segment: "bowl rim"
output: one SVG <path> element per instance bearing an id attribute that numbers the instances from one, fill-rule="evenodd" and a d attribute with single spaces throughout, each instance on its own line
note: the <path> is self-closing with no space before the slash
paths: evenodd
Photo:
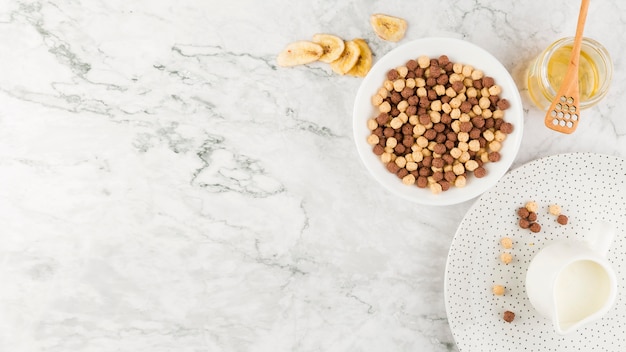
<path id="1" fill-rule="evenodd" d="M 375 63 L 368 74 L 361 83 L 356 95 L 353 108 L 353 136 L 360 159 L 372 177 L 381 185 L 392 193 L 411 202 L 428 205 L 448 205 L 457 204 L 475 198 L 496 184 L 501 177 L 505 175 L 515 160 L 520 149 L 524 125 L 524 112 L 520 92 L 510 73 L 498 59 L 486 50 L 466 40 L 447 37 L 425 37 L 405 43 L 388 52 Z M 491 76 L 502 89 L 500 96 L 507 99 L 511 106 L 505 113 L 505 119 L 514 125 L 513 131 L 502 144 L 501 158 L 499 162 L 487 164 L 488 175 L 480 179 L 473 176 L 469 178 L 466 186 L 462 188 L 452 187 L 447 191 L 434 195 L 428 188 L 424 189 L 413 186 L 404 185 L 398 177 L 387 171 L 384 165 L 372 151 L 366 140 L 371 131 L 367 128 L 367 120 L 374 116 L 375 111 L 370 99 L 382 85 L 389 69 L 403 65 L 410 59 L 425 55 L 431 58 L 446 54 L 451 61 L 469 65 L 484 72 L 486 76 Z"/>

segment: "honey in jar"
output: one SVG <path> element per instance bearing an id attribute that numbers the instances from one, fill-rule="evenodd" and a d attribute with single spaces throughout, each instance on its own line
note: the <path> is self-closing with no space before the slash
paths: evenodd
<path id="1" fill-rule="evenodd" d="M 529 69 L 528 78 L 528 85 L 529 93 L 534 103 L 543 110 L 548 109 L 566 74 L 573 44 L 573 38 L 563 38 L 552 44 L 534 60 Z M 594 105 L 604 97 L 608 90 L 612 76 L 612 63 L 609 55 L 605 48 L 595 40 L 588 38 L 583 38 L 579 63 L 579 84 L 580 108 L 584 109 Z"/>

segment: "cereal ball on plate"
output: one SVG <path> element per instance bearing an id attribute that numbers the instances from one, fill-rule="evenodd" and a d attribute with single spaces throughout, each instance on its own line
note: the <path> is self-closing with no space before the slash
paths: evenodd
<path id="1" fill-rule="evenodd" d="M 504 248 L 509 249 L 513 248 L 513 240 L 509 237 L 502 237 L 502 240 L 501 238 L 500 243 Z"/>
<path id="2" fill-rule="evenodd" d="M 503 247 L 507 249 L 508 249 L 512 248 L 513 244 L 512 239 L 508 237 L 503 237 L 500 242 Z"/>
<path id="3" fill-rule="evenodd" d="M 561 208 L 559 205 L 555 204 L 551 205 L 550 205 L 548 209 L 549 214 L 557 216 L 561 214 Z"/>
<path id="4" fill-rule="evenodd" d="M 540 224 L 535 222 L 535 223 L 530 224 L 530 228 L 531 232 L 536 233 L 540 231 L 541 229 L 541 228 Z"/>
<path id="5" fill-rule="evenodd" d="M 525 206 L 528 211 L 531 212 L 536 212 L 538 211 L 538 207 L 537 203 L 533 201 L 528 201 Z"/>
<path id="6" fill-rule="evenodd" d="M 505 311 L 503 315 L 503 317 L 504 321 L 509 322 L 509 323 L 513 321 L 515 317 L 515 314 L 513 312 L 509 311 Z"/>
<path id="7" fill-rule="evenodd" d="M 498 296 L 504 295 L 505 291 L 505 290 L 504 286 L 500 285 L 495 285 L 492 287 L 492 291 L 494 295 L 500 295 Z"/>
<path id="8" fill-rule="evenodd" d="M 530 212 L 529 211 L 526 207 L 522 207 L 520 208 L 519 208 L 517 213 L 519 217 L 521 217 L 523 219 L 527 219 L 529 215 Z"/>
<path id="9" fill-rule="evenodd" d="M 528 220 L 524 219 L 520 219 L 519 222 L 519 226 L 524 229 L 528 229 L 530 226 L 530 222 Z"/>
<path id="10" fill-rule="evenodd" d="M 500 255 L 500 259 L 504 264 L 508 264 L 512 262 L 513 256 L 509 253 L 503 253 Z"/>

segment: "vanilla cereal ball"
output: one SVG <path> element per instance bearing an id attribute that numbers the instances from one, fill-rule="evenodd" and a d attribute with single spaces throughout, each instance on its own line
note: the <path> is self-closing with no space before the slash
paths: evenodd
<path id="1" fill-rule="evenodd" d="M 454 63 L 453 66 L 453 71 L 456 73 L 460 73 L 462 72 L 463 66 L 461 63 Z"/>
<path id="2" fill-rule="evenodd" d="M 475 80 L 482 79 L 484 75 L 483 71 L 475 69 L 474 69 L 471 74 L 472 81 L 473 80 Z"/>
<path id="3" fill-rule="evenodd" d="M 495 135 L 493 131 L 489 130 L 485 130 L 482 134 L 486 141 L 490 142 L 494 140 L 495 139 Z"/>
<path id="4" fill-rule="evenodd" d="M 508 249 L 512 248 L 513 244 L 512 239 L 508 237 L 503 237 L 500 242 L 503 247 L 507 249 Z"/>
<path id="5" fill-rule="evenodd" d="M 372 118 L 367 121 L 367 126 L 370 131 L 374 131 L 378 126 L 378 124 L 376 120 Z"/>
<path id="6" fill-rule="evenodd" d="M 477 168 L 479 167 L 479 163 L 472 159 L 467 161 L 466 161 L 464 165 L 465 165 L 465 169 L 469 171 L 473 171 Z"/>
<path id="7" fill-rule="evenodd" d="M 505 291 L 505 290 L 504 286 L 500 285 L 493 285 L 492 290 L 492 291 L 494 295 L 500 295 L 498 296 L 504 295 Z"/>
<path id="8" fill-rule="evenodd" d="M 406 166 L 406 158 L 402 156 L 397 156 L 399 157 L 396 157 L 395 161 L 394 161 L 398 167 L 402 168 Z"/>
<path id="9" fill-rule="evenodd" d="M 561 214 L 561 208 L 559 205 L 555 204 L 549 206 L 548 211 L 551 215 L 553 215 L 557 216 Z"/>
<path id="10" fill-rule="evenodd" d="M 384 98 L 380 94 L 376 94 L 372 97 L 371 101 L 374 106 L 378 106 L 383 103 Z"/>
<path id="11" fill-rule="evenodd" d="M 379 142 L 379 138 L 378 136 L 374 134 L 370 134 L 367 138 L 367 140 L 368 144 L 373 145 L 377 145 Z"/>
<path id="12" fill-rule="evenodd" d="M 394 117 L 389 123 L 391 127 L 395 129 L 399 129 L 403 124 L 402 120 L 400 118 L 396 117 Z"/>
<path id="13" fill-rule="evenodd" d="M 404 79 L 398 79 L 394 81 L 393 82 L 393 89 L 397 92 L 401 92 L 405 87 L 406 82 L 405 81 Z"/>
<path id="14" fill-rule="evenodd" d="M 408 68 L 405 66 L 401 66 L 396 68 L 400 76 L 404 78 L 407 74 L 408 72 Z"/>
<path id="15" fill-rule="evenodd" d="M 428 56 L 423 55 L 419 57 L 418 58 L 417 60 L 419 67 L 424 68 L 426 68 L 430 66 L 430 57 Z"/>
<path id="16" fill-rule="evenodd" d="M 538 206 L 537 203 L 533 201 L 528 201 L 525 206 L 528 211 L 531 212 L 535 212 L 535 214 L 538 210 Z"/>
<path id="17" fill-rule="evenodd" d="M 454 184 L 455 186 L 460 188 L 465 187 L 466 183 L 466 179 L 465 176 L 460 175 L 459 177 L 458 175 L 454 182 Z"/>
<path id="18" fill-rule="evenodd" d="M 461 72 L 463 76 L 467 77 L 471 77 L 471 75 L 474 69 L 472 66 L 468 65 L 464 65 Z"/>
<path id="19" fill-rule="evenodd" d="M 431 183 L 429 186 L 430 189 L 433 194 L 438 194 L 442 192 L 443 190 L 441 184 L 440 184 L 436 182 L 435 183 Z"/>
<path id="20" fill-rule="evenodd" d="M 507 136 L 506 134 L 499 130 L 498 129 L 495 133 L 494 139 L 499 142 L 501 142 L 505 140 Z"/>
<path id="21" fill-rule="evenodd" d="M 494 152 L 496 152 L 500 151 L 502 147 L 501 143 L 495 140 L 492 140 L 488 145 L 489 149 Z"/>
<path id="22" fill-rule="evenodd" d="M 465 172 L 465 168 L 463 164 L 461 163 L 456 163 L 458 164 L 454 164 L 453 167 L 452 171 L 458 176 L 463 174 Z"/>
<path id="23" fill-rule="evenodd" d="M 409 174 L 402 178 L 402 180 L 403 184 L 408 185 L 412 185 L 414 184 L 416 180 L 414 176 L 415 175 Z"/>
<path id="24" fill-rule="evenodd" d="M 378 106 L 380 112 L 386 113 L 391 111 L 391 106 L 389 102 L 386 101 L 384 102 Z"/>
<path id="25" fill-rule="evenodd" d="M 495 109 L 497 110 L 493 111 L 492 116 L 494 119 L 498 119 L 503 118 L 504 114 L 505 113 L 501 110 L 499 109 Z"/>
<path id="26" fill-rule="evenodd" d="M 499 95 L 502 91 L 500 86 L 495 84 L 489 88 L 488 89 L 490 95 L 494 96 Z"/>
<path id="27" fill-rule="evenodd" d="M 468 142 L 468 149 L 471 151 L 478 152 L 480 149 L 480 143 L 478 139 L 473 139 Z"/>
<path id="28" fill-rule="evenodd" d="M 511 263 L 513 258 L 511 254 L 509 253 L 503 253 L 500 255 L 500 259 L 504 264 L 508 264 Z"/>
<path id="29" fill-rule="evenodd" d="M 464 151 L 461 155 L 458 160 L 459 162 L 464 163 L 470 160 L 471 158 L 470 154 L 466 151 Z"/>

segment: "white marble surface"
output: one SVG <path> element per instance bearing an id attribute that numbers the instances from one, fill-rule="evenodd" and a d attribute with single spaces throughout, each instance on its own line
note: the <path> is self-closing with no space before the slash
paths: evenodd
<path id="1" fill-rule="evenodd" d="M 275 56 L 287 43 L 326 31 L 346 38 L 363 37 L 369 42 L 377 59 L 401 43 L 382 42 L 369 27 L 368 16 L 378 11 L 407 18 L 409 29 L 404 41 L 434 35 L 458 36 L 486 48 L 504 63 L 519 83 L 525 106 L 525 137 L 514 167 L 542 156 L 571 151 L 591 151 L 626 157 L 626 119 L 618 106 L 626 92 L 623 35 L 626 30 L 626 4 L 617 0 L 592 1 L 585 34 L 604 43 L 615 60 L 615 81 L 605 101 L 585 113 L 578 131 L 569 137 L 543 128 L 543 113 L 532 106 L 523 88 L 523 71 L 529 60 L 555 39 L 573 34 L 579 3 L 564 0 L 500 1 L 282 1 L 118 0 L 28 1 L 1 0 L 0 12 L 0 351 L 151 351 L 457 351 L 444 308 L 443 281 L 447 253 L 454 231 L 472 202 L 434 209 L 406 202 L 382 190 L 364 170 L 354 148 L 351 131 L 352 104 L 361 79 L 334 75 L 324 63 L 287 69 L 276 67 Z"/>

